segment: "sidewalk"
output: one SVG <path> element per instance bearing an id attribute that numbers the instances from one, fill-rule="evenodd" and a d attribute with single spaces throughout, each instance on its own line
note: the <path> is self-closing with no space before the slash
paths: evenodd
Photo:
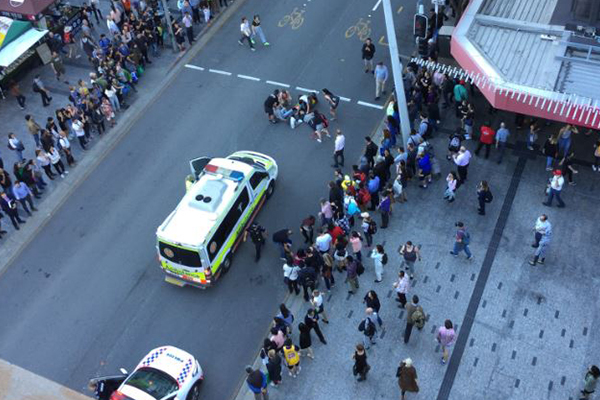
<path id="1" fill-rule="evenodd" d="M 457 122 L 452 110 L 445 112 L 442 128 L 432 141 L 442 169 L 441 179 L 436 180 L 426 189 L 419 189 L 414 182 L 409 184 L 407 204 L 396 204 L 389 228 L 377 232 L 373 242 L 383 244 L 390 259 L 382 283 L 374 283 L 373 263 L 367 259 L 357 295 L 349 296 L 342 274 L 336 273 L 336 287 L 327 295 L 325 307 L 331 324 L 320 324 L 328 343 L 323 345 L 312 335 L 315 360 L 302 357 L 302 370 L 298 378 L 291 378 L 283 369 L 283 384 L 278 388 L 269 387 L 270 399 L 328 400 L 332 398 L 399 398 L 399 390 L 395 374 L 399 361 L 411 357 L 419 375 L 420 394 L 407 394 L 407 399 L 577 399 L 585 370 L 600 350 L 598 294 L 597 287 L 600 275 L 594 267 L 593 250 L 600 236 L 596 227 L 597 175 L 586 167 L 575 177 L 580 185 L 563 190 L 567 209 L 542 207 L 544 184 L 548 178 L 543 157 L 526 151 L 518 142 L 514 150 L 506 150 L 503 164 L 497 165 L 494 149 L 489 160 L 473 156 L 469 170 L 469 180 L 458 190 L 456 201 L 450 204 L 443 200 L 445 177 L 455 166 L 445 160 L 448 133 L 456 128 Z M 408 297 L 416 293 L 430 319 L 422 331 L 414 330 L 408 345 L 403 344 L 405 312 L 397 307 L 391 286 L 403 264 L 395 250 L 408 240 L 421 245 L 422 262 L 417 262 L 417 272 Z M 363 297 L 369 289 L 376 290 L 382 303 L 381 314 L 385 328 L 377 342 L 367 353 L 371 370 L 366 382 L 356 382 L 352 372 L 354 346 L 363 340 L 357 328 L 364 315 Z M 554 228 L 554 236 L 545 266 L 532 267 L 527 263 L 532 257 L 533 224 L 540 213 L 547 213 Z M 458 337 L 448 364 L 443 367 L 435 333 L 446 318 L 453 321 Z M 454 259 L 449 253 L 453 245 L 454 223 L 462 220 L 471 233 L 474 260 L 468 262 L 463 254 Z M 476 184 L 487 179 L 495 196 L 484 217 L 477 214 Z M 303 318 L 309 306 L 298 295 L 285 301 L 295 316 L 293 342 L 298 344 L 297 325 Z M 515 133 L 510 115 L 500 112 L 491 119 L 495 127 L 504 119 L 513 133 L 512 143 L 522 141 L 523 136 Z M 236 400 L 253 398 L 245 383 L 241 382 Z M 471 140 L 465 145 L 473 152 L 478 142 Z M 255 359 L 255 366 L 261 366 L 260 359 Z"/>
<path id="2" fill-rule="evenodd" d="M 204 23 L 202 30 L 197 32 L 195 44 L 184 53 L 173 53 L 167 40 L 159 58 L 149 57 L 154 62 L 148 66 L 137 87 L 139 93 L 131 92 L 127 100 L 131 108 L 116 114 L 117 126 L 111 129 L 105 121 L 107 132 L 100 137 L 93 133 L 94 141 L 90 142 L 84 154 L 76 140 L 70 141 L 77 165 L 71 169 L 63 162 L 70 173 L 62 180 L 59 176 L 52 182 L 44 176 L 47 186 L 41 199 L 34 201 L 39 211 L 31 217 L 25 217 L 26 223 L 19 231 L 15 231 L 7 215 L 2 221 L 2 229 L 9 231 L 0 241 L 0 275 L 48 221 L 73 190 L 77 188 L 110 151 L 127 133 L 148 107 L 169 84 L 183 66 L 199 53 L 204 46 L 229 18 L 235 14 L 244 1 L 237 0 L 215 18 L 208 29 Z M 8 133 L 14 132 L 25 145 L 24 155 L 26 159 L 35 159 L 35 143 L 25 124 L 25 115 L 31 114 L 40 126 L 44 127 L 48 116 L 55 117 L 54 110 L 68 104 L 68 85 L 56 80 L 50 66 L 45 65 L 28 72 L 19 82 L 21 90 L 27 99 L 25 110 L 20 110 L 16 100 L 7 91 L 5 100 L 0 100 L 0 119 L 2 123 L 2 131 L 0 155 L 4 162 L 4 168 L 10 175 L 14 183 L 13 165 L 17 160 L 16 155 L 6 147 Z M 89 82 L 89 74 L 94 69 L 83 54 L 79 59 L 70 60 L 65 58 L 66 80 L 75 85 L 80 78 Z M 43 107 L 40 96 L 31 90 L 32 80 L 38 73 L 50 91 L 53 99 L 49 107 Z M 101 22 L 98 31 L 106 32 L 106 24 Z M 108 3 L 102 3 L 104 15 L 108 9 Z M 20 209 L 19 214 L 24 217 L 25 213 Z"/>

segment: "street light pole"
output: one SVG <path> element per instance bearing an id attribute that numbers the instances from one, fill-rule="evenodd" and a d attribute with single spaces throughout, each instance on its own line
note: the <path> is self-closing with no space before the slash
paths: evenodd
<path id="1" fill-rule="evenodd" d="M 171 38 L 172 46 L 174 52 L 177 52 L 177 47 L 174 34 L 173 29 L 170 11 L 168 7 L 167 0 L 161 0 L 164 13 L 167 24 L 168 31 Z"/>
<path id="2" fill-rule="evenodd" d="M 392 68 L 392 72 L 394 80 L 396 95 L 396 103 L 398 106 L 400 117 L 400 126 L 402 134 L 403 142 L 405 145 L 407 143 L 409 138 L 411 129 L 403 80 L 402 77 L 402 65 L 400 61 L 394 25 L 392 8 L 390 0 L 383 0 L 383 6 L 389 46 Z"/>

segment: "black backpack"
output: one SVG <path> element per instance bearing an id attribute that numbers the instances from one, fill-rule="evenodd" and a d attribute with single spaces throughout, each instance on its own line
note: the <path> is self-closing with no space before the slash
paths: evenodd
<path id="1" fill-rule="evenodd" d="M 388 257 L 386 253 L 384 253 L 382 259 L 382 264 L 385 265 L 388 263 Z"/>
<path id="2" fill-rule="evenodd" d="M 372 235 L 377 233 L 377 225 L 375 221 L 373 220 L 371 220 L 368 227 L 368 232 Z"/>
<path id="3" fill-rule="evenodd" d="M 363 266 L 362 262 L 358 262 L 356 271 L 359 276 L 363 274 L 365 271 L 364 264 Z"/>
<path id="4" fill-rule="evenodd" d="M 485 196 L 484 201 L 487 203 L 491 203 L 493 199 L 492 191 L 488 190 Z"/>

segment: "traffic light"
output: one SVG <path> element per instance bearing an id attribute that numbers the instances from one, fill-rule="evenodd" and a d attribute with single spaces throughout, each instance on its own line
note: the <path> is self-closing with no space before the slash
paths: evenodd
<path id="1" fill-rule="evenodd" d="M 426 39 L 422 37 L 419 37 L 415 40 L 417 40 L 418 50 L 419 55 L 423 57 L 427 57 L 429 53 L 429 47 L 427 39 Z"/>
<path id="2" fill-rule="evenodd" d="M 414 36 L 421 38 L 425 38 L 427 36 L 428 26 L 428 18 L 426 15 L 420 14 L 415 14 L 414 19 L 414 28 L 413 30 Z"/>

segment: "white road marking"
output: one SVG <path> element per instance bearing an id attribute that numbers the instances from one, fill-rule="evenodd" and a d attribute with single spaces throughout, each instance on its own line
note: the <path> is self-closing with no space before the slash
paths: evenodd
<path id="1" fill-rule="evenodd" d="M 232 73 L 225 71 L 214 69 L 209 69 L 210 72 L 214 73 L 228 76 L 232 75 Z"/>
<path id="2" fill-rule="evenodd" d="M 237 74 L 237 77 L 248 80 L 255 81 L 260 81 L 260 79 L 255 77 L 239 74 Z"/>
<path id="3" fill-rule="evenodd" d="M 358 101 L 357 104 L 364 106 L 373 108 L 381 110 L 383 109 L 383 106 L 382 106 L 375 104 L 370 103 L 361 101 Z"/>
<path id="4" fill-rule="evenodd" d="M 319 91 L 310 89 L 297 86 L 296 89 L 297 90 L 306 92 L 311 93 L 319 93 Z"/>
<path id="5" fill-rule="evenodd" d="M 267 80 L 266 83 L 269 84 L 277 86 L 280 86 L 288 88 L 290 87 L 290 85 L 283 83 L 279 83 L 281 82 Z"/>
<path id="6" fill-rule="evenodd" d="M 382 0 L 378 0 L 374 7 L 373 7 L 372 11 L 376 11 L 380 4 L 381 4 Z"/>
<path id="7" fill-rule="evenodd" d="M 198 70 L 202 71 L 206 70 L 202 67 L 197 66 L 190 64 L 186 64 L 185 66 L 186 68 Z"/>
<path id="8" fill-rule="evenodd" d="M 352 99 L 348 98 L 340 96 L 340 100 L 347 102 L 350 102 L 351 100 Z"/>

